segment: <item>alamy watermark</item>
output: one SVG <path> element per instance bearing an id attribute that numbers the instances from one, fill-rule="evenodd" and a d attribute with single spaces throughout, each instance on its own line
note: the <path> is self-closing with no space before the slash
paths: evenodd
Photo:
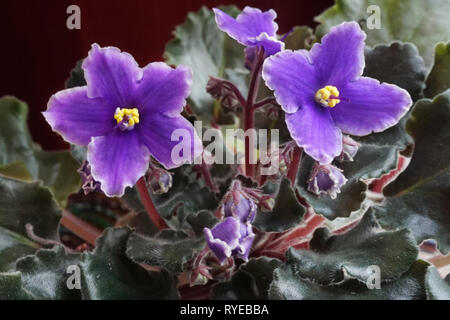
<path id="1" fill-rule="evenodd" d="M 279 153 L 279 129 L 274 129 L 270 130 L 264 129 L 249 129 L 245 131 L 241 129 L 226 129 L 224 133 L 217 129 L 211 128 L 203 130 L 202 121 L 194 121 L 194 127 L 198 135 L 203 142 L 211 142 L 204 147 L 204 155 L 197 157 L 193 160 L 193 164 L 201 164 L 203 160 L 207 164 L 245 164 L 245 150 L 242 148 L 247 138 L 249 147 L 248 163 L 253 164 L 259 163 L 262 165 L 260 175 L 272 175 L 278 173 L 280 160 Z M 178 142 L 171 151 L 171 161 L 176 164 L 182 164 L 189 161 L 193 158 L 192 151 L 193 138 L 190 131 L 186 129 L 181 128 L 173 131 L 171 137 L 171 141 Z"/>
<path id="2" fill-rule="evenodd" d="M 73 29 L 80 30 L 81 28 L 81 10 L 79 6 L 75 5 L 71 5 L 67 7 L 66 12 L 66 13 L 71 15 L 66 19 L 66 25 L 69 30 L 75 30 Z"/>
<path id="3" fill-rule="evenodd" d="M 368 267 L 366 271 L 369 275 L 366 281 L 366 285 L 368 289 L 372 290 L 373 289 L 381 289 L 381 270 L 379 266 L 377 265 L 372 265 Z"/>
<path id="4" fill-rule="evenodd" d="M 367 11 L 366 11 L 369 15 L 369 16 L 366 21 L 367 27 L 370 30 L 377 29 L 381 29 L 381 10 L 379 6 L 375 5 L 371 5 L 367 7 Z"/>

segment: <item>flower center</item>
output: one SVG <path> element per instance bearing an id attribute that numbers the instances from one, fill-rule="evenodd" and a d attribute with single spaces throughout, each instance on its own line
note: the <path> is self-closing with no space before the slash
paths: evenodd
<path id="1" fill-rule="evenodd" d="M 333 108 L 334 107 L 342 100 L 338 99 L 339 96 L 339 92 L 337 88 L 333 86 L 329 85 L 326 86 L 318 90 L 315 94 L 315 100 L 320 104 L 325 107 L 329 107 Z"/>
<path id="2" fill-rule="evenodd" d="M 114 118 L 117 122 L 117 126 L 120 130 L 124 131 L 127 130 L 131 130 L 133 129 L 135 125 L 139 123 L 139 112 L 137 108 L 127 109 L 129 108 L 116 108 L 115 115 L 114 113 Z"/>

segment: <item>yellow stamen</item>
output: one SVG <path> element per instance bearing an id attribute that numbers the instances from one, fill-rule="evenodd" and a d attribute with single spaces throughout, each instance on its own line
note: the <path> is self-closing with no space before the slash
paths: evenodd
<path id="1" fill-rule="evenodd" d="M 139 110 L 136 108 L 117 108 L 114 115 L 114 119 L 116 120 L 119 125 L 120 123 L 123 129 L 121 130 L 129 130 L 133 129 L 134 125 L 139 123 Z"/>
<path id="2" fill-rule="evenodd" d="M 339 103 L 340 103 L 340 99 L 335 99 L 339 96 L 339 92 L 337 88 L 333 86 L 329 85 L 326 86 L 318 90 L 315 95 L 315 100 L 320 104 L 325 107 L 329 107 L 333 108 L 334 107 Z"/>

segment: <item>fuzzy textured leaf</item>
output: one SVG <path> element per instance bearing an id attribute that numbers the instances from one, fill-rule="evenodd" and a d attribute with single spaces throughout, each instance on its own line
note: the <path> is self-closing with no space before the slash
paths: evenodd
<path id="1" fill-rule="evenodd" d="M 275 206 L 271 212 L 258 212 L 255 219 L 254 226 L 261 231 L 268 232 L 281 232 L 297 226 L 301 222 L 306 211 L 296 198 L 295 191 L 292 187 L 288 179 L 284 178 L 279 184 L 279 185 L 271 183 L 266 184 L 265 189 L 266 193 L 275 195 Z"/>
<path id="2" fill-rule="evenodd" d="M 407 130 L 415 142 L 414 152 L 410 163 L 406 170 L 392 183 L 385 188 L 384 192 L 386 199 L 383 205 L 376 208 L 376 216 L 382 226 L 389 229 L 407 228 L 411 230 L 418 243 L 430 238 L 437 240 L 439 249 L 444 253 L 450 251 L 450 216 L 447 211 L 450 206 L 450 169 L 449 165 L 450 151 L 450 90 L 437 96 L 434 100 L 424 99 L 417 102 L 407 123 Z"/>
<path id="3" fill-rule="evenodd" d="M 212 289 L 212 298 L 222 300 L 264 300 L 268 298 L 267 295 L 269 287 L 273 279 L 273 271 L 281 265 L 281 261 L 277 259 L 265 257 L 261 257 L 251 259 L 246 263 L 240 266 L 239 271 L 233 275 L 229 281 L 216 284 Z"/>
<path id="4" fill-rule="evenodd" d="M 377 264 L 381 271 L 380 280 L 386 282 L 395 280 L 408 270 L 417 258 L 418 250 L 414 239 L 406 228 L 392 233 L 381 230 L 372 212 L 368 211 L 356 227 L 341 235 L 331 235 L 327 228 L 321 228 L 316 230 L 310 242 L 310 250 L 296 250 L 291 248 L 287 253 L 287 261 L 295 266 L 296 275 L 300 277 L 321 285 L 330 285 L 342 282 L 350 278 L 356 279 L 362 282 L 366 282 L 372 274 L 369 267 Z"/>
<path id="5" fill-rule="evenodd" d="M 447 14 L 450 10 L 450 2 L 443 0 L 426 1 L 420 0 L 399 1 L 395 0 L 336 0 L 334 5 L 315 18 L 320 24 L 317 28 L 316 33 L 320 38 L 333 26 L 345 21 L 358 21 L 363 29 L 367 34 L 366 45 L 373 46 L 382 43 L 389 43 L 393 41 L 400 41 L 413 43 L 417 46 L 422 57 L 424 58 L 426 67 L 430 68 L 432 64 L 434 46 L 437 42 L 449 39 L 450 35 L 450 21 Z M 380 29 L 369 29 L 367 23 L 368 18 L 371 16 L 369 23 L 375 18 L 374 11 L 368 11 L 369 5 L 375 5 L 379 7 L 381 22 Z"/>
<path id="6" fill-rule="evenodd" d="M 169 64 L 177 65 L 182 64 L 191 67 L 193 72 L 193 83 L 191 95 L 188 101 L 190 106 L 200 119 L 207 121 L 212 121 L 214 112 L 214 100 L 205 90 L 207 82 L 210 76 L 225 78 L 232 72 L 234 83 L 237 76 L 244 78 L 248 75 L 244 68 L 244 54 L 243 47 L 227 36 L 224 32 L 220 31 L 216 25 L 213 11 L 203 7 L 196 13 L 189 13 L 185 23 L 178 26 L 174 32 L 175 38 L 166 45 L 165 56 Z M 235 17 L 239 13 L 239 9 L 234 6 L 227 6 L 220 9 Z M 245 81 L 239 81 L 241 84 Z"/>
<path id="7" fill-rule="evenodd" d="M 425 93 L 426 97 L 431 98 L 441 93 L 450 88 L 450 42 L 445 43 L 438 43 L 435 48 L 434 64 L 432 69 L 426 81 L 426 88 Z"/>
<path id="8" fill-rule="evenodd" d="M 56 152 L 46 152 L 41 150 L 40 146 L 33 142 L 27 128 L 27 122 L 28 108 L 25 103 L 13 97 L 8 96 L 0 99 L 0 109 L 2 113 L 0 120 L 0 173 L 19 179 L 30 180 L 30 177 L 35 180 L 42 180 L 45 186 L 50 188 L 58 202 L 61 206 L 65 206 L 68 195 L 79 190 L 80 182 L 80 177 L 76 170 L 78 169 L 79 165 L 72 157 L 69 152 L 64 151 Z"/>

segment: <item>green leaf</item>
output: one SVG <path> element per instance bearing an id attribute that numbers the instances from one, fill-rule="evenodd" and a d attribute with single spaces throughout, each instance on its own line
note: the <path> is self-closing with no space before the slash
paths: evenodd
<path id="1" fill-rule="evenodd" d="M 281 232 L 297 226 L 301 222 L 306 211 L 304 207 L 299 203 L 296 197 L 295 192 L 288 179 L 284 178 L 279 184 L 268 183 L 265 187 L 265 193 L 273 194 L 275 197 L 275 206 L 271 212 L 263 212 L 259 211 L 256 216 L 255 222 L 252 224 L 261 231 L 268 232 Z"/>
<path id="2" fill-rule="evenodd" d="M 174 273 L 179 273 L 183 271 L 183 264 L 193 257 L 194 253 L 203 249 L 205 245 L 205 242 L 203 238 L 196 239 L 188 238 L 186 234 L 179 231 L 167 230 L 158 237 L 151 238 L 135 233 L 130 236 L 127 246 L 127 252 L 128 257 L 137 263 L 143 263 L 150 266 L 157 266 L 162 267 Z"/>
<path id="3" fill-rule="evenodd" d="M 408 91 L 414 101 L 422 97 L 425 86 L 425 80 L 426 74 L 422 57 L 419 54 L 416 46 L 410 43 L 393 42 L 389 45 L 378 45 L 373 48 L 366 47 L 365 54 L 365 61 L 366 63 L 363 75 L 376 79 L 382 82 L 394 84 Z"/>
<path id="4" fill-rule="evenodd" d="M 426 81 L 426 88 L 425 93 L 426 97 L 431 98 L 441 93 L 450 88 L 450 42 L 445 43 L 438 43 L 435 48 L 434 64 L 432 69 Z"/>
<path id="5" fill-rule="evenodd" d="M 288 262 L 283 266 L 274 271 L 274 280 L 271 285 L 269 291 L 269 299 L 286 300 L 421 300 L 426 299 L 425 281 L 425 277 L 429 264 L 418 259 L 411 267 L 408 271 L 401 276 L 398 280 L 381 284 L 381 289 L 370 289 L 364 284 L 355 279 L 349 280 L 340 285 L 328 286 L 322 286 L 314 282 L 302 279 L 296 272 L 295 264 Z"/>
<path id="6" fill-rule="evenodd" d="M 81 166 L 86 159 L 87 161 L 87 146 L 84 146 L 74 145 L 72 143 L 71 147 L 71 151 L 70 151 L 73 158 L 78 161 L 78 162 Z"/>
<path id="7" fill-rule="evenodd" d="M 310 243 L 310 250 L 296 250 L 291 248 L 287 253 L 287 261 L 295 266 L 296 275 L 300 277 L 322 285 L 329 285 L 339 283 L 350 278 L 365 282 L 372 276 L 369 267 L 375 265 L 379 267 L 381 271 L 380 280 L 384 282 L 396 280 L 407 271 L 417 258 L 418 251 L 415 240 L 407 229 L 391 232 L 385 232 L 381 230 L 372 212 L 368 211 L 362 219 L 359 224 L 344 234 L 340 235 L 331 235 L 327 228 L 320 228 L 316 230 Z"/>
<path id="8" fill-rule="evenodd" d="M 44 249 L 38 250 L 36 254 L 27 256 L 17 261 L 15 270 L 20 271 L 22 279 L 22 286 L 25 291 L 33 295 L 34 299 L 42 300 L 45 299 L 60 300 L 77 299 L 81 298 L 80 290 L 76 289 L 69 289 L 67 285 L 67 281 L 71 274 L 67 272 L 67 268 L 71 265 L 77 265 L 79 262 L 80 254 L 66 254 L 65 249 L 61 246 L 56 246 L 51 249 Z"/>
<path id="9" fill-rule="evenodd" d="M 5 272 L 10 271 L 14 269 L 16 260 L 22 257 L 27 255 L 32 254 L 40 247 L 34 243 L 23 236 L 2 227 L 0 227 L 0 272 Z"/>
<path id="10" fill-rule="evenodd" d="M 291 33 L 284 39 L 285 45 L 285 49 L 296 50 L 305 49 L 309 50 L 315 38 L 314 32 L 310 27 L 306 26 L 297 26 L 293 28 Z"/>
<path id="11" fill-rule="evenodd" d="M 59 239 L 58 233 L 59 221 L 62 215 L 51 193 L 48 189 L 43 187 L 41 182 L 34 182 L 28 183 L 0 175 L 0 226 L 21 235 L 26 236 L 25 225 L 29 223 L 33 226 L 35 235 L 43 238 L 57 240 Z"/>
<path id="12" fill-rule="evenodd" d="M 362 203 L 366 197 L 365 193 L 368 188 L 366 181 L 383 175 L 396 168 L 398 155 L 398 151 L 404 149 L 404 145 L 398 137 L 403 127 L 400 125 L 380 133 L 373 134 L 365 137 L 355 139 L 361 144 L 353 162 L 334 163 L 341 169 L 348 180 L 341 188 L 341 191 L 334 200 L 328 195 L 317 196 L 308 190 L 308 181 L 315 162 L 312 158 L 304 154 L 297 178 L 297 188 L 300 195 L 313 207 L 315 212 L 324 216 L 328 219 L 333 220 L 338 217 L 348 217 L 352 212 L 360 209 Z"/>
<path id="13" fill-rule="evenodd" d="M 317 27 L 316 35 L 321 38 L 331 27 L 345 21 L 358 21 L 363 29 L 367 34 L 366 44 L 370 46 L 374 46 L 381 43 L 389 43 L 393 41 L 400 41 L 413 43 L 417 46 L 422 57 L 424 58 L 426 67 L 430 68 L 432 64 L 434 46 L 438 41 L 447 40 L 450 36 L 450 21 L 447 14 L 450 10 L 450 3 L 446 0 L 422 1 L 424 0 L 411 0 L 407 2 L 394 0 L 336 0 L 335 4 L 314 19 L 321 24 Z M 367 12 L 369 5 L 376 5 L 380 7 L 381 29 L 369 29 L 367 26 L 367 20 L 374 12 Z"/>
<path id="14" fill-rule="evenodd" d="M 450 300 L 450 284 L 445 281 L 439 274 L 439 273 L 435 267 L 430 267 L 426 275 L 425 282 L 427 291 L 427 295 L 428 299 L 433 300 Z"/>
<path id="15" fill-rule="evenodd" d="M 78 169 L 79 165 L 71 156 L 69 152 L 46 152 L 41 150 L 40 146 L 33 142 L 27 128 L 27 122 L 28 108 L 25 103 L 13 97 L 6 97 L 0 99 L 0 109 L 3 115 L 0 119 L 0 162 L 0 173 L 15 178 L 25 180 L 41 180 L 54 194 L 59 204 L 64 208 L 68 195 L 79 190 L 80 182 L 80 177 L 76 170 Z"/>
<path id="16" fill-rule="evenodd" d="M 129 259 L 125 253 L 127 241 L 131 233 L 130 229 L 126 227 L 115 229 L 106 229 L 101 237 L 97 240 L 94 252 L 87 252 L 83 253 L 82 260 L 80 267 L 82 271 L 81 291 L 84 299 L 104 300 L 107 299 L 174 299 L 178 298 L 178 293 L 176 287 L 176 280 L 171 274 L 164 270 L 158 271 L 147 271 L 140 266 Z"/>
<path id="17" fill-rule="evenodd" d="M 0 300 L 30 300 L 34 298 L 30 293 L 25 290 L 22 285 L 21 272 L 12 272 L 10 273 L 0 273 Z"/>
<path id="18" fill-rule="evenodd" d="M 280 260 L 266 257 L 252 258 L 246 263 L 240 266 L 239 271 L 233 275 L 229 281 L 216 284 L 212 287 L 212 298 L 222 300 L 266 300 L 269 287 L 273 279 L 273 271 L 282 264 Z"/>
<path id="19" fill-rule="evenodd" d="M 424 99 L 417 102 L 407 123 L 407 130 L 415 142 L 414 152 L 410 163 L 406 170 L 392 183 L 385 188 L 384 192 L 386 199 L 383 205 L 376 207 L 376 216 L 382 226 L 387 229 L 407 228 L 411 230 L 418 243 L 430 238 L 437 240 L 439 249 L 444 253 L 450 251 L 450 217 L 447 212 L 450 205 L 450 169 L 449 165 L 450 151 L 450 132 L 449 128 L 450 118 L 450 90 L 437 96 L 434 100 Z"/>
<path id="20" fill-rule="evenodd" d="M 196 13 L 189 13 L 186 22 L 175 29 L 174 34 L 175 38 L 166 44 L 165 55 L 168 64 L 178 65 L 182 64 L 191 67 L 193 72 L 193 83 L 191 95 L 189 99 L 189 104 L 193 110 L 202 120 L 210 122 L 213 118 L 214 100 L 205 90 L 207 82 L 210 76 L 225 78 L 229 78 L 231 72 L 233 76 L 233 82 L 236 82 L 236 77 L 242 78 L 246 78 L 248 74 L 244 69 L 244 54 L 243 47 L 229 37 L 223 32 L 219 30 L 216 24 L 213 11 L 203 7 Z M 234 6 L 220 7 L 229 14 L 235 16 L 239 13 L 239 9 Z M 245 81 L 239 81 L 241 84 Z"/>
<path id="21" fill-rule="evenodd" d="M 66 151 L 52 152 L 48 152 L 36 150 L 35 152 L 35 156 L 38 163 L 38 175 L 34 178 L 43 181 L 44 185 L 51 190 L 61 207 L 65 207 L 67 202 L 67 198 L 69 195 L 78 191 L 80 187 L 80 176 L 77 171 L 79 165 L 77 161 L 72 157 L 70 153 Z"/>

